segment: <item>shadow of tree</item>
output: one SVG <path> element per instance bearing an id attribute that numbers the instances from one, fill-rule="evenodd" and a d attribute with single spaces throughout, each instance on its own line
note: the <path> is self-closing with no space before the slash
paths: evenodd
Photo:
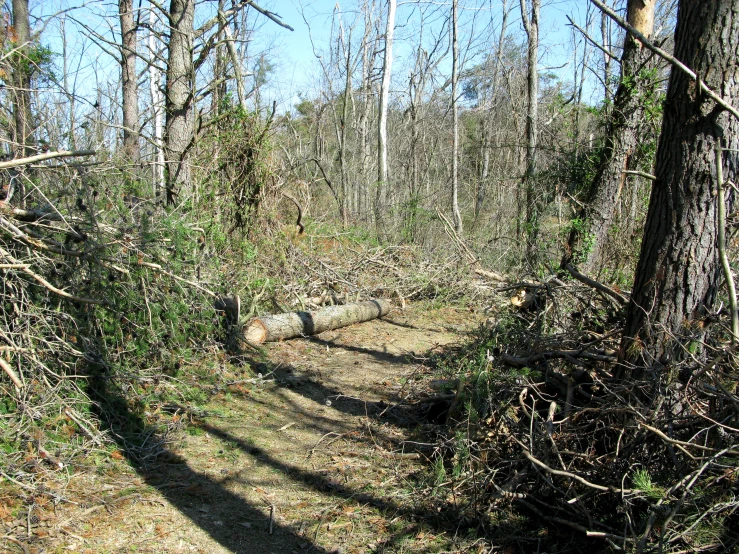
<path id="1" fill-rule="evenodd" d="M 385 498 L 365 491 L 350 487 L 336 480 L 328 478 L 319 473 L 288 464 L 262 449 L 250 444 L 242 439 L 215 426 L 205 423 L 201 423 L 201 428 L 212 435 L 220 439 L 236 446 L 243 452 L 255 458 L 260 462 L 278 471 L 292 481 L 307 486 L 317 492 L 327 493 L 343 500 L 348 500 L 358 505 L 368 505 L 376 508 L 386 515 L 394 517 L 401 515 L 412 521 L 421 521 L 438 531 L 450 531 L 449 520 L 449 510 L 444 510 L 444 516 L 440 517 L 438 509 L 434 511 L 423 506 L 397 502 L 389 498 Z"/>
<path id="2" fill-rule="evenodd" d="M 157 489 L 167 501 L 223 547 L 237 553 L 252 554 L 267 554 L 277 552 L 299 552 L 306 550 L 319 553 L 326 551 L 302 537 L 289 527 L 270 520 L 269 514 L 251 504 L 227 488 L 228 476 L 220 479 L 193 470 L 184 458 L 161 445 L 143 447 L 142 440 L 155 434 L 156 430 L 147 424 L 141 416 L 130 409 L 122 391 L 113 378 L 106 376 L 95 376 L 90 381 L 90 392 L 95 402 L 100 419 L 136 471 L 147 484 Z M 218 430 L 213 427 L 213 433 L 218 434 Z"/>
<path id="3" fill-rule="evenodd" d="M 319 338 L 318 336 L 311 336 L 306 339 L 315 344 L 341 349 L 352 352 L 359 353 L 371 356 L 379 362 L 383 363 L 398 364 L 407 364 L 411 359 L 409 354 L 395 354 L 385 351 L 349 345 L 338 342 L 332 339 Z"/>

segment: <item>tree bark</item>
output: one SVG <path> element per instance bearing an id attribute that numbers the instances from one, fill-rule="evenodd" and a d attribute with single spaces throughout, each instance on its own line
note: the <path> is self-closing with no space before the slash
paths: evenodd
<path id="1" fill-rule="evenodd" d="M 119 0 L 119 12 L 121 36 L 121 59 L 123 130 L 123 151 L 126 158 L 135 165 L 140 161 L 139 128 L 138 89 L 136 66 L 137 52 L 137 30 L 133 10 L 133 0 Z"/>
<path id="2" fill-rule="evenodd" d="M 312 335 L 381 317 L 389 313 L 392 306 L 388 300 L 377 299 L 365 302 L 329 307 L 313 312 L 296 312 L 271 315 L 253 319 L 242 324 L 239 335 L 245 341 L 249 344 L 256 345 L 276 341 L 284 340 L 301 336 Z"/>
<path id="3" fill-rule="evenodd" d="M 633 367 L 631 377 L 640 377 L 645 372 L 656 380 L 661 373 L 688 356 L 688 352 L 699 355 L 709 313 L 713 308 L 720 279 L 720 268 L 717 252 L 717 213 L 716 142 L 721 141 L 725 149 L 735 149 L 725 154 L 723 166 L 724 179 L 736 182 L 739 171 L 739 122 L 723 108 L 706 96 L 684 72 L 673 70 L 669 80 L 662 131 L 657 152 L 656 171 L 640 255 L 620 353 L 623 376 Z M 736 105 L 739 95 L 739 0 L 680 0 L 675 39 L 675 57 L 696 72 L 708 87 L 720 93 L 729 104 Z M 727 214 L 733 206 L 733 193 L 727 201 Z"/>
<path id="4" fill-rule="evenodd" d="M 601 261 L 602 249 L 607 242 L 614 215 L 628 176 L 624 171 L 635 168 L 638 161 L 637 151 L 646 133 L 645 120 L 649 119 L 648 110 L 656 108 L 656 91 L 659 79 L 656 70 L 658 58 L 627 33 L 621 63 L 622 72 L 609 122 L 602 158 L 584 206 L 580 211 L 577 224 L 572 226 L 562 267 L 574 262 L 586 274 L 593 274 Z M 652 33 L 656 0 L 628 0 L 628 21 L 648 38 Z"/>
<path id="5" fill-rule="evenodd" d="M 194 93 L 193 38 L 194 0 L 171 0 L 169 16 L 170 33 L 165 104 L 165 126 L 164 151 L 166 162 L 165 180 L 166 184 L 166 201 L 168 205 L 174 204 L 177 193 L 182 189 L 189 189 L 191 184 L 191 176 L 189 160 L 189 152 L 194 134 L 194 113 L 193 109 Z"/>
<path id="6" fill-rule="evenodd" d="M 536 197 L 535 182 L 538 134 L 538 43 L 540 0 L 531 0 L 530 17 L 528 6 L 529 0 L 520 0 L 522 20 L 527 37 L 528 46 L 527 53 L 527 106 L 526 129 L 526 167 L 524 177 L 526 209 L 525 215 L 527 238 L 527 253 L 531 255 L 534 249 L 538 232 L 539 202 Z"/>

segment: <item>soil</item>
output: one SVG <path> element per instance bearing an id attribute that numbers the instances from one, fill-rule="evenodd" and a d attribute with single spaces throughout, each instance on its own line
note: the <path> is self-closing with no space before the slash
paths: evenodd
<path id="1" fill-rule="evenodd" d="M 70 469 L 65 487 L 49 495 L 65 501 L 35 500 L 34 509 L 15 520 L 0 505 L 0 517 L 7 534 L 0 538 L 0 550 L 35 552 L 269 553 L 477 551 L 473 544 L 460 540 L 447 518 L 441 518 L 419 492 L 419 485 L 430 479 L 434 445 L 428 434 L 440 429 L 428 412 L 433 411 L 428 383 L 432 376 L 427 361 L 431 353 L 462 341 L 466 332 L 478 324 L 479 318 L 465 309 L 433 308 L 418 304 L 380 319 L 305 338 L 267 345 L 266 356 L 256 367 L 261 376 L 245 374 L 217 392 L 197 411 L 172 403 L 163 407 L 183 422 L 167 439 L 166 451 L 153 458 L 123 459 L 124 447 L 116 465 L 101 461 L 100 468 Z"/>

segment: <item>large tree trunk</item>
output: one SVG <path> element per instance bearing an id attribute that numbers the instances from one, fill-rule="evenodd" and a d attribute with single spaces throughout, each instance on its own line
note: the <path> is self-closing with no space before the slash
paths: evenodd
<path id="1" fill-rule="evenodd" d="M 121 62 L 123 117 L 123 149 L 125 157 L 134 164 L 138 163 L 140 159 L 139 130 L 138 89 L 136 66 L 137 53 L 137 30 L 133 10 L 133 0 L 119 0 L 119 12 L 121 32 Z"/>
<path id="2" fill-rule="evenodd" d="M 663 370 L 685 358 L 688 352 L 698 354 L 710 312 L 713 308 L 720 279 L 717 251 L 717 189 L 715 147 L 717 141 L 733 151 L 725 154 L 723 164 L 724 178 L 736 182 L 739 175 L 739 122 L 711 99 L 697 91 L 696 83 L 680 71 L 673 69 L 669 83 L 656 164 L 656 179 L 653 185 L 643 241 L 620 354 L 625 367 L 635 367 L 631 376 L 639 377 L 645 372 L 656 380 Z M 675 39 L 675 56 L 699 75 L 709 88 L 717 92 L 730 104 L 737 106 L 739 92 L 739 0 L 680 0 Z M 727 206 L 729 212 L 734 201 L 731 197 Z"/>
<path id="3" fill-rule="evenodd" d="M 389 301 L 379 299 L 365 302 L 328 307 L 314 312 L 295 312 L 272 315 L 254 319 L 242 325 L 239 334 L 247 343 L 255 345 L 315 334 L 374 319 L 386 315 L 392 307 Z"/>
<path id="4" fill-rule="evenodd" d="M 585 274 L 592 274 L 600 262 L 602 249 L 607 240 L 617 205 L 628 177 L 625 171 L 636 167 L 637 159 L 636 152 L 646 133 L 645 120 L 649 119 L 648 109 L 656 109 L 655 95 L 659 80 L 656 70 L 656 57 L 633 37 L 627 33 L 621 63 L 622 72 L 619 86 L 616 93 L 601 160 L 584 207 L 578 215 L 579 225 L 573 225 L 562 267 L 574 262 Z M 628 22 L 648 38 L 652 34 L 654 11 L 656 0 L 628 0 Z"/>
<path id="5" fill-rule="evenodd" d="M 34 66 L 29 60 L 30 25 L 29 20 L 29 5 L 28 0 L 12 0 L 13 15 L 13 27 L 15 35 L 15 40 L 18 50 L 13 57 L 13 109 L 15 124 L 15 157 L 26 157 L 32 155 L 33 151 L 31 147 L 32 142 L 31 108 L 31 76 Z"/>
<path id="6" fill-rule="evenodd" d="M 191 182 L 189 159 L 189 153 L 194 133 L 194 114 L 193 110 L 194 94 L 193 39 L 194 0 L 171 0 L 169 15 L 170 33 L 165 105 L 166 116 L 165 123 L 165 137 L 164 152 L 166 160 L 166 204 L 174 204 L 176 195 L 180 189 L 189 189 Z"/>

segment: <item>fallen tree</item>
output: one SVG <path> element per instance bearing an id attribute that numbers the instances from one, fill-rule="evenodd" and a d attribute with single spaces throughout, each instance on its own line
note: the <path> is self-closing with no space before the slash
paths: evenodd
<path id="1" fill-rule="evenodd" d="M 375 299 L 369 301 L 329 307 L 311 312 L 294 312 L 270 315 L 256 318 L 243 322 L 240 326 L 238 336 L 252 346 L 270 342 L 284 340 L 301 336 L 308 336 L 362 322 L 368 321 L 386 315 L 390 310 L 392 306 L 389 301 L 382 299 Z"/>

